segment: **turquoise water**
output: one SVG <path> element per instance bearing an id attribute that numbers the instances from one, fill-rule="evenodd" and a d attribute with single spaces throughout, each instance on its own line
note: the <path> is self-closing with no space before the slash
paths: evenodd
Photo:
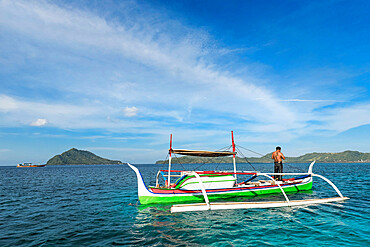
<path id="1" fill-rule="evenodd" d="M 314 172 L 325 176 L 335 183 L 344 195 L 352 198 L 346 202 L 289 208 L 215 211 L 207 212 L 169 213 L 169 205 L 158 205 L 154 207 L 145 207 L 137 205 L 137 185 L 135 173 L 125 165 L 93 166 L 60 166 L 40 168 L 28 168 L 0 167 L 0 246 L 105 246 L 122 245 L 141 246 L 145 245 L 166 246 L 370 246 L 369 181 L 369 172 L 370 164 L 315 164 Z M 316 198 L 336 195 L 332 188 L 316 178 L 312 192 L 288 195 L 291 199 L 302 197 Z M 154 184 L 156 172 L 162 166 L 154 165 L 137 165 L 147 184 Z M 296 164 L 284 167 L 285 171 L 296 172 L 307 170 L 309 164 Z M 272 171 L 272 164 L 255 164 L 255 168 L 260 171 Z M 280 194 L 267 198 L 271 200 L 281 200 Z M 249 166 L 239 168 L 251 170 Z M 188 165 L 190 169 L 196 166 Z"/>

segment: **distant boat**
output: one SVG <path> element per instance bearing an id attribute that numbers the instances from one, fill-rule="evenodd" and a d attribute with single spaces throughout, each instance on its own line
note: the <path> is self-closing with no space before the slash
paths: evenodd
<path id="1" fill-rule="evenodd" d="M 46 165 L 47 164 L 39 165 L 35 165 L 31 163 L 21 163 L 16 166 L 18 167 L 45 167 Z"/>

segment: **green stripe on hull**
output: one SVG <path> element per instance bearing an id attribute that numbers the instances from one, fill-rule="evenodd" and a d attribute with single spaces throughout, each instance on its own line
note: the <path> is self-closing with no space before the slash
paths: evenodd
<path id="1" fill-rule="evenodd" d="M 209 183 L 213 183 L 214 185 L 214 183 L 225 182 L 235 181 L 235 179 L 231 180 L 226 180 L 210 181 L 202 181 L 203 184 Z M 185 185 L 181 187 L 183 187 L 190 184 L 199 184 L 199 182 L 195 181 L 197 182 L 190 182 L 183 184 Z"/>
<path id="2" fill-rule="evenodd" d="M 231 175 L 227 175 L 209 174 L 201 174 L 200 177 L 218 177 L 233 178 L 232 181 L 235 180 L 233 176 Z M 187 176 L 181 179 L 183 180 L 175 187 L 178 188 L 183 187 L 184 183 L 189 184 L 191 183 L 186 183 L 189 179 L 196 178 L 194 175 L 189 175 L 191 176 Z M 211 182 L 223 182 L 221 181 L 201 181 L 204 183 Z M 200 183 L 198 182 L 190 182 L 193 183 Z M 175 183 L 176 183 L 179 181 L 177 180 Z M 224 180 L 227 181 L 231 181 L 229 180 Z"/>
<path id="3" fill-rule="evenodd" d="M 141 204 L 153 204 L 164 203 L 162 204 L 171 203 L 176 203 L 199 202 L 204 202 L 204 198 L 202 194 L 197 195 L 192 195 L 182 196 L 178 195 L 174 196 L 169 195 L 165 196 L 139 196 L 139 200 Z M 272 189 L 264 189 L 253 191 L 248 190 L 244 191 L 240 191 L 232 193 L 225 193 L 215 194 L 211 193 L 207 195 L 210 201 L 215 201 L 219 199 L 225 199 L 233 197 L 252 197 L 261 195 L 272 194 L 277 194 L 281 193 L 280 188 L 274 188 Z M 296 192 L 306 190 L 312 190 L 312 181 L 306 184 L 285 187 L 283 188 L 285 192 Z"/>

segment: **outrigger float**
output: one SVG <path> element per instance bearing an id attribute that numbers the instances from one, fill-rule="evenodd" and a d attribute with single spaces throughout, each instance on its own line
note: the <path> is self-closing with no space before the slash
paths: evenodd
<path id="1" fill-rule="evenodd" d="M 140 172 L 135 166 L 128 164 L 131 169 L 135 171 L 137 177 L 138 187 L 138 196 L 141 204 L 147 204 L 172 203 L 171 212 L 201 211 L 210 210 L 235 209 L 263 208 L 286 207 L 342 201 L 350 198 L 344 197 L 337 187 L 328 179 L 312 172 L 314 161 L 310 164 L 307 173 L 264 173 L 256 171 L 237 171 L 236 166 L 236 150 L 234 141 L 233 132 L 231 132 L 232 140 L 232 151 L 201 151 L 172 149 L 172 133 L 170 139 L 170 144 L 168 164 L 168 170 L 159 170 L 156 177 L 156 186 L 146 186 Z M 171 170 L 172 154 L 176 154 L 203 157 L 212 157 L 233 156 L 233 171 L 199 171 Z M 298 200 L 290 200 L 285 192 L 294 192 L 312 190 L 313 177 L 318 177 L 322 179 L 332 186 L 339 196 L 330 198 Z M 220 199 L 224 199 L 240 197 L 251 197 L 269 194 L 276 194 L 282 193 L 286 201 L 239 202 L 214 202 Z M 277 175 L 290 176 L 295 176 L 295 177 L 278 181 L 273 178 Z M 238 183 L 237 178 L 238 175 L 245 176 L 249 176 L 248 179 Z M 164 177 L 165 184 L 160 187 L 159 180 L 160 175 Z M 264 177 L 268 179 L 255 181 L 257 177 Z M 173 183 L 170 182 L 173 177 L 179 178 Z"/>

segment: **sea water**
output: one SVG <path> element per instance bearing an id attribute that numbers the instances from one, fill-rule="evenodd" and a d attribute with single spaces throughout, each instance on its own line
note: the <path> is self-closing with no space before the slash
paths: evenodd
<path id="1" fill-rule="evenodd" d="M 315 164 L 313 171 L 328 178 L 336 184 L 343 194 L 351 199 L 343 202 L 287 208 L 230 210 L 180 213 L 170 214 L 170 205 L 158 205 L 151 207 L 140 205 L 137 200 L 137 182 L 135 173 L 126 165 L 55 166 L 49 166 L 42 168 L 30 168 L 0 167 L 0 246 L 109 246 L 118 245 L 141 246 L 370 246 L 369 181 L 369 172 L 370 164 Z M 288 195 L 292 199 L 299 197 L 319 198 L 337 196 L 334 190 L 327 184 L 318 178 L 314 178 L 313 192 Z M 142 173 L 146 184 L 154 184 L 157 171 L 161 165 L 136 165 Z M 292 164 L 284 166 L 284 171 L 289 172 L 307 171 L 308 164 Z M 255 169 L 264 172 L 273 171 L 273 164 L 253 164 Z M 284 200 L 280 195 L 268 196 L 268 200 Z M 217 165 L 208 165 L 201 167 L 207 170 L 213 169 Z M 195 169 L 198 165 L 187 165 L 188 170 Z M 222 165 L 217 169 L 230 169 L 230 166 Z M 253 169 L 244 165 L 243 170 Z"/>

